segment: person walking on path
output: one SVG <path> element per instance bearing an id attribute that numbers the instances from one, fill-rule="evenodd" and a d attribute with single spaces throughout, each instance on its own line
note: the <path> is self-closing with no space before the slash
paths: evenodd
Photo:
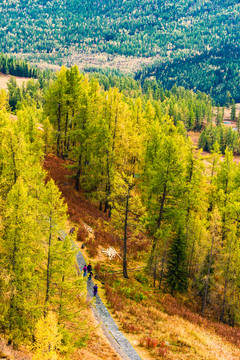
<path id="1" fill-rule="evenodd" d="M 88 272 L 89 274 L 92 270 L 92 266 L 90 262 L 87 267 Z"/>
<path id="2" fill-rule="evenodd" d="M 94 284 L 93 291 L 94 296 L 96 296 L 98 291 L 98 287 L 99 286 L 95 285 Z"/>
<path id="3" fill-rule="evenodd" d="M 84 277 L 88 276 L 87 275 L 87 268 L 86 263 L 83 268 L 83 273 L 84 271 L 83 276 Z"/>
<path id="4" fill-rule="evenodd" d="M 89 273 L 88 280 L 90 282 L 93 274 L 91 270 Z"/>
<path id="5" fill-rule="evenodd" d="M 69 234 L 73 234 L 75 229 L 76 228 L 72 227 L 69 232 Z"/>

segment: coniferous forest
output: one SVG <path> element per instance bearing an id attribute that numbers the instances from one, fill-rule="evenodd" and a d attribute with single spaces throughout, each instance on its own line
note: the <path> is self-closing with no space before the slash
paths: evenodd
<path id="1" fill-rule="evenodd" d="M 116 79 L 99 74 L 86 76 L 75 66 L 69 69 L 64 68 L 42 86 L 42 79 L 32 80 L 20 89 L 11 79 L 8 93 L 2 90 L 0 94 L 1 144 L 1 171 L 0 175 L 1 217 L 0 247 L 1 251 L 0 305 L 1 309 L 0 326 L 7 339 L 16 346 L 23 343 L 32 344 L 36 358 L 43 358 L 45 338 L 53 328 L 55 336 L 52 345 L 52 359 L 57 353 L 68 354 L 86 341 L 81 315 L 84 305 L 78 293 L 84 297 L 84 281 L 77 274 L 74 266 L 75 251 L 72 245 L 72 235 L 59 240 L 59 232 L 66 227 L 66 206 L 57 187 L 42 168 L 45 155 L 54 154 L 63 161 L 71 173 L 76 192 L 84 192 L 86 198 L 93 202 L 106 217 L 107 228 L 115 237 L 114 247 L 123 253 L 122 272 L 125 279 L 129 278 L 128 266 L 136 257 L 144 263 L 146 273 L 139 278 L 140 283 L 145 283 L 147 273 L 154 287 L 160 292 L 193 298 L 199 308 L 199 313 L 203 317 L 210 313 L 216 320 L 238 328 L 240 320 L 239 293 L 240 265 L 239 232 L 240 200 L 239 167 L 234 160 L 230 139 L 221 150 L 220 134 L 210 146 L 208 155 L 204 155 L 194 147 L 188 135 L 188 130 L 201 128 L 207 124 L 206 129 L 223 128 L 222 122 L 215 127 L 212 119 L 213 111 L 211 98 L 204 93 L 191 91 L 175 86 L 171 91 L 163 90 L 158 83 L 147 81 L 143 90 L 132 80 L 118 78 L 123 90 L 110 86 Z M 123 287 L 126 295 L 144 302 L 147 297 L 142 293 L 133 295 Z M 19 95 L 13 109 L 16 115 L 10 115 L 10 104 L 14 93 Z M 101 243 L 90 243 L 89 253 L 96 254 Z M 118 298 L 106 287 L 110 303 Z M 221 151 L 226 155 L 221 159 Z M 47 329 L 43 335 L 42 328 Z"/>
<path id="2" fill-rule="evenodd" d="M 10 0 L 0 4 L 0 217 L 0 358 L 44 360 L 70 359 L 75 360 L 96 358 L 113 360 L 118 357 L 111 342 L 108 346 L 101 339 L 99 320 L 92 312 L 99 299 L 90 299 L 91 275 L 98 287 L 98 294 L 114 318 L 121 332 L 130 334 L 129 339 L 143 359 L 193 360 L 222 360 L 240 358 L 240 92 L 239 29 L 240 3 L 235 0 L 162 1 L 158 0 L 93 1 L 59 0 Z M 82 268 L 75 259 L 79 250 L 92 265 L 90 280 L 82 276 Z M 3 352 L 7 348 L 27 354 L 20 357 Z M 130 71 L 123 66 L 122 60 L 128 63 Z"/>
<path id="3" fill-rule="evenodd" d="M 78 1 L 74 0 L 33 1 L 29 0 L 13 0 L 8 2 L 4 1 L 0 6 L 0 33 L 2 41 L 0 45 L 0 51 L 10 54 L 19 54 L 35 62 L 43 60 L 56 64 L 80 65 L 85 54 L 107 54 L 111 57 L 120 56 L 126 57 L 128 62 L 132 61 L 131 57 L 138 58 L 139 65 L 147 63 L 140 59 L 149 59 L 150 65 L 146 65 L 144 69 L 138 67 L 136 76 L 141 79 L 154 75 L 169 91 L 174 84 L 187 88 L 199 90 L 211 94 L 216 104 L 223 105 L 227 99 L 227 91 L 238 102 L 240 93 L 235 89 L 239 88 L 239 24 L 240 6 L 238 1 L 234 0 L 221 1 L 217 0 L 194 2 L 190 0 L 181 1 L 175 0 L 171 1 L 127 0 L 123 2 L 105 0 L 93 1 L 90 7 L 87 0 Z"/>

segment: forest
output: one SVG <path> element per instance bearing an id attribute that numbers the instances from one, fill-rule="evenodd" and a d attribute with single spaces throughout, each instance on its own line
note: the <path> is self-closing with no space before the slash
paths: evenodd
<path id="1" fill-rule="evenodd" d="M 72 245 L 72 239 L 68 236 L 63 241 L 59 241 L 59 231 L 66 226 L 66 208 L 58 188 L 52 180 L 47 179 L 47 175 L 42 167 L 45 149 L 45 130 L 49 123 L 43 119 L 40 110 L 24 106 L 18 111 L 17 118 L 9 116 L 6 92 L 0 90 L 0 129 L 1 133 L 0 160 L 1 167 L 0 180 L 1 185 L 0 196 L 0 253 L 0 322 L 1 332 L 7 337 L 9 344 L 16 346 L 20 344 L 31 344 L 31 348 L 35 350 L 36 359 L 43 359 L 43 354 L 46 350 L 45 341 L 53 336 L 49 355 L 53 360 L 56 347 L 61 348 L 62 353 L 67 352 L 85 337 L 81 332 L 81 320 L 76 314 L 79 292 L 84 293 L 84 284 L 81 278 L 77 277 L 74 265 L 76 252 Z M 72 322 L 71 333 L 66 324 Z M 77 330 L 79 339 L 74 341 Z"/>
<path id="2" fill-rule="evenodd" d="M 175 84 L 191 89 L 198 90 L 211 94 L 215 102 L 221 105 L 225 103 L 228 90 L 235 101 L 239 101 L 239 94 L 235 91 L 239 83 L 239 48 L 238 44 L 239 30 L 239 2 L 231 0 L 222 2 L 218 0 L 210 1 L 157 1 L 143 0 L 139 1 L 127 0 L 123 2 L 108 0 L 94 1 L 90 8 L 87 0 L 80 1 L 72 0 L 37 1 L 27 0 L 13 0 L 9 2 L 4 1 L 0 6 L 0 33 L 2 41 L 0 45 L 0 51 L 9 54 L 20 54 L 35 62 L 43 60 L 56 64 L 71 63 L 81 63 L 81 53 L 104 53 L 129 57 L 148 58 L 153 60 L 153 67 L 144 69 L 137 76 L 143 78 L 154 75 L 160 80 L 165 88 L 170 89 Z"/>
<path id="3" fill-rule="evenodd" d="M 234 162 L 230 139 L 223 149 L 218 137 L 211 145 L 207 156 L 193 146 L 187 133 L 188 129 L 201 129 L 204 123 L 213 131 L 212 99 L 204 93 L 191 91 L 176 86 L 170 91 L 165 91 L 155 82 L 145 82 L 145 90 L 134 89 L 125 78 L 125 88 L 120 92 L 116 87 L 105 89 L 97 79 L 107 79 L 100 74 L 88 76 L 80 73 L 76 65 L 69 69 L 63 68 L 41 88 L 39 79 L 20 88 L 11 79 L 8 93 L 0 91 L 0 126 L 1 132 L 0 165 L 0 247 L 1 251 L 0 264 L 0 327 L 11 343 L 33 342 L 37 356 L 41 357 L 44 351 L 44 335 L 41 329 L 45 326 L 47 335 L 54 327 L 56 344 L 52 347 L 66 354 L 84 343 L 84 335 L 78 330 L 84 328 L 80 318 L 73 318 L 74 313 L 84 307 L 77 295 L 79 291 L 84 295 L 82 278 L 77 276 L 74 266 L 75 251 L 72 245 L 72 236 L 59 241 L 59 231 L 66 226 L 66 206 L 57 187 L 42 168 L 44 157 L 52 153 L 64 160 L 67 168 L 71 170 L 76 192 L 83 191 L 87 199 L 93 201 L 103 213 L 107 215 L 109 228 L 116 238 L 115 247 L 123 251 L 123 278 L 129 279 L 128 264 L 136 255 L 142 259 L 155 287 L 174 296 L 181 294 L 192 296 L 199 305 L 202 317 L 211 310 L 216 319 L 233 327 L 240 322 L 239 296 L 240 262 L 239 236 L 240 202 L 239 166 Z M 18 97 L 13 109 L 16 115 L 9 115 L 9 104 L 17 91 Z M 94 254 L 98 246 L 96 242 L 90 245 Z M 221 151 L 226 155 L 220 161 Z M 219 115 L 219 127 L 223 126 Z"/>
<path id="4" fill-rule="evenodd" d="M 16 76 L 23 77 L 36 78 L 42 72 L 35 67 L 31 67 L 26 61 L 22 60 L 18 60 L 13 57 L 10 57 L 1 53 L 0 54 L 0 72 L 7 75 L 10 74 Z"/>
<path id="5" fill-rule="evenodd" d="M 143 80 L 154 76 L 157 80 L 161 82 L 163 88 L 171 90 L 174 85 L 181 86 L 188 89 L 198 90 L 207 93 L 212 97 L 216 104 L 224 105 L 229 101 L 229 97 L 232 97 L 236 102 L 240 102 L 239 87 L 240 89 L 240 75 L 239 77 L 240 63 L 239 58 L 240 48 L 238 43 L 234 43 L 230 44 L 221 44 L 220 48 L 215 48 L 205 51 L 200 54 L 189 56 L 179 59 L 168 60 L 160 63 L 156 63 L 139 71 L 135 75 L 135 79 L 143 81 Z"/>

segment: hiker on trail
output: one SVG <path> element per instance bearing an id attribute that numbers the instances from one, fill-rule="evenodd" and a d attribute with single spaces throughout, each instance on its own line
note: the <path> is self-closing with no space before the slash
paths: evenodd
<path id="1" fill-rule="evenodd" d="M 69 234 L 73 234 L 73 233 L 75 229 L 74 227 L 70 229 Z"/>
<path id="2" fill-rule="evenodd" d="M 91 270 L 89 273 L 88 280 L 90 282 L 93 274 Z"/>
<path id="3" fill-rule="evenodd" d="M 92 270 L 92 266 L 90 262 L 87 267 L 88 272 L 89 274 Z"/>
<path id="4" fill-rule="evenodd" d="M 87 276 L 87 268 L 86 263 L 83 268 L 83 273 L 84 271 L 83 276 L 83 277 Z"/>
<path id="5" fill-rule="evenodd" d="M 97 295 L 98 287 L 99 286 L 95 285 L 94 284 L 93 291 L 94 296 L 96 296 Z"/>

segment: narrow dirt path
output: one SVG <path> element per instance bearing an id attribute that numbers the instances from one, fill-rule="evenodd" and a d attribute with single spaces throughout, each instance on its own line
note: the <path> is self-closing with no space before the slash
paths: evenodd
<path id="1" fill-rule="evenodd" d="M 124 360 L 141 360 L 141 357 L 137 353 L 130 343 L 119 329 L 117 325 L 106 307 L 103 303 L 101 299 L 97 293 L 95 304 L 92 305 L 92 309 L 95 316 L 98 321 L 103 323 L 103 330 L 107 338 L 111 345 L 122 358 Z M 86 262 L 81 252 L 77 251 L 76 257 L 77 263 L 81 273 Z M 87 280 L 87 288 L 88 296 L 91 300 L 94 297 L 93 292 L 94 283 L 92 280 L 90 281 Z M 67 233 L 63 231 L 60 231 L 61 238 L 65 238 L 67 235 Z M 74 242 L 74 247 L 78 248 Z"/>
<path id="2" fill-rule="evenodd" d="M 111 316 L 108 310 L 101 300 L 97 294 L 95 303 L 93 306 L 93 311 L 97 319 L 103 322 L 104 326 L 105 334 L 113 347 L 114 347 L 117 353 L 125 360 L 141 360 L 140 356 L 139 356 L 135 350 L 123 334 L 118 328 L 118 327 L 114 320 Z M 81 271 L 86 263 L 83 256 L 79 250 L 76 256 L 78 266 Z M 94 284 L 92 280 L 89 282 L 88 280 L 87 285 L 88 295 L 93 299 L 93 288 Z"/>

